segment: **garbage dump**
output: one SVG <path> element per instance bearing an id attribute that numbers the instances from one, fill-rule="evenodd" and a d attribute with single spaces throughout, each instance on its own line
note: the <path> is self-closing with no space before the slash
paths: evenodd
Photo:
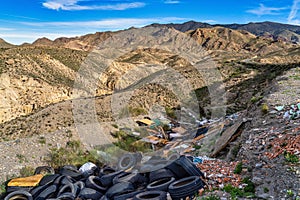
<path id="1" fill-rule="evenodd" d="M 160 120 L 147 118 L 137 121 L 138 125 L 147 129 L 148 136 L 142 135 L 142 133 L 129 131 L 129 134 L 134 137 L 140 137 L 143 142 L 150 143 L 154 150 L 160 149 L 161 154 L 157 153 L 145 159 L 147 156 L 137 153 L 125 153 L 119 157 L 116 165 L 110 165 L 99 166 L 89 161 L 81 166 L 66 165 L 58 169 L 54 169 L 48 166 L 41 166 L 36 169 L 33 176 L 17 178 L 7 181 L 4 200 L 21 199 L 35 200 L 54 199 L 83 200 L 88 199 L 115 199 L 119 200 L 132 199 L 136 200 L 147 199 L 191 199 L 207 190 L 215 188 L 222 188 L 226 183 L 238 187 L 243 187 L 242 179 L 240 175 L 233 172 L 239 162 L 226 162 L 216 159 L 211 158 L 224 148 L 230 140 L 240 134 L 240 130 L 245 121 L 236 114 L 228 117 L 226 120 L 205 120 L 199 123 L 195 130 L 187 130 L 177 122 L 173 121 L 167 121 L 168 127 L 166 131 L 163 127 L 166 122 L 162 123 Z M 206 139 L 212 139 L 216 139 L 216 145 L 211 147 L 209 157 L 204 155 L 200 156 L 196 156 L 190 153 L 196 150 L 197 145 L 203 145 Z M 102 155 L 107 154 L 104 152 L 98 152 Z"/>
<path id="2" fill-rule="evenodd" d="M 191 159 L 185 156 L 180 156 L 174 160 L 168 160 L 156 157 L 151 159 L 141 166 L 136 154 L 125 154 L 120 159 L 117 167 L 106 166 L 100 167 L 90 162 L 86 163 L 79 168 L 72 165 L 67 165 L 55 170 L 47 166 L 41 166 L 35 170 L 35 175 L 27 177 L 17 178 L 12 179 L 7 182 L 4 200 L 21 199 L 33 200 L 54 199 L 90 199 L 94 200 L 103 199 L 115 199 L 119 200 L 126 199 L 170 199 L 193 198 L 202 189 L 207 185 L 205 181 L 204 175 Z M 165 166 L 157 169 L 157 165 L 163 165 Z"/>

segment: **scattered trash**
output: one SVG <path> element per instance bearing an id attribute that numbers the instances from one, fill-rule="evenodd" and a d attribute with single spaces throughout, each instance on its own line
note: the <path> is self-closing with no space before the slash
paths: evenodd
<path id="1" fill-rule="evenodd" d="M 207 184 L 203 180 L 203 173 L 185 156 L 181 156 L 164 167 L 154 170 L 155 167 L 144 173 L 133 170 L 129 172 L 108 167 L 101 168 L 90 162 L 84 164 L 78 169 L 74 166 L 68 165 L 61 168 L 74 172 L 78 171 L 80 176 L 67 176 L 61 173 L 45 176 L 40 174 L 33 176 L 13 179 L 9 181 L 6 187 L 7 191 L 4 197 L 5 200 L 20 199 L 30 199 L 34 200 L 51 199 L 89 199 L 93 200 L 104 199 L 139 199 L 148 198 L 149 194 L 154 199 L 167 199 L 167 192 L 173 198 L 183 198 L 190 197 L 198 193 L 200 189 L 204 189 Z M 132 157 L 127 157 L 131 154 L 126 154 L 120 159 L 121 163 L 126 164 L 127 158 L 135 159 Z M 87 171 L 92 172 L 89 176 L 84 176 Z M 18 186 L 27 187 L 26 190 Z M 157 160 L 150 158 L 149 162 L 151 159 L 153 162 Z M 185 192 L 178 192 L 180 191 L 187 191 Z"/>
<path id="2" fill-rule="evenodd" d="M 275 106 L 275 110 L 279 112 L 281 112 L 281 113 L 283 117 L 283 119 L 288 120 L 294 120 L 300 118 L 300 105 L 299 101 L 296 105 L 292 104 L 288 106 L 283 106 L 285 105 L 279 106 Z M 271 112 L 271 114 L 278 114 L 275 112 Z"/>
<path id="3" fill-rule="evenodd" d="M 38 185 L 38 184 L 44 176 L 45 175 L 39 174 L 36 175 L 22 178 L 15 178 L 10 180 L 7 184 L 8 187 L 33 187 Z"/>
<path id="4" fill-rule="evenodd" d="M 216 157 L 218 153 L 224 149 L 228 144 L 230 142 L 234 139 L 241 134 L 243 128 L 245 123 L 243 120 L 241 120 L 237 122 L 232 126 L 230 127 L 222 133 L 221 137 L 219 138 L 215 144 L 214 150 L 210 155 L 210 157 Z"/>
<path id="5" fill-rule="evenodd" d="M 140 126 L 149 126 L 155 123 L 156 122 L 151 121 L 153 120 L 145 119 L 141 119 L 143 120 L 139 120 L 135 122 Z"/>
<path id="6" fill-rule="evenodd" d="M 94 164 L 95 163 L 88 162 L 86 163 L 79 168 L 79 171 L 82 173 L 93 171 L 98 167 Z"/>
<path id="7" fill-rule="evenodd" d="M 277 106 L 274 108 L 278 111 L 282 111 L 283 110 L 285 106 L 283 105 L 281 106 Z"/>

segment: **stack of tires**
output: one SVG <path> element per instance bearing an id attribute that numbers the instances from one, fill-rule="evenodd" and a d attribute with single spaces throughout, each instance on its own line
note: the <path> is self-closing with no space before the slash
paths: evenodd
<path id="1" fill-rule="evenodd" d="M 123 156 L 120 160 L 116 169 L 108 166 L 100 168 L 95 165 L 87 170 L 83 171 L 74 166 L 67 165 L 63 167 L 55 174 L 50 170 L 52 174 L 44 176 L 37 186 L 31 188 L 11 187 L 7 187 L 7 193 L 4 200 L 14 200 L 19 199 L 26 200 L 41 200 L 50 199 L 73 200 L 84 199 L 100 200 L 124 200 L 128 199 L 141 200 L 147 199 L 156 200 L 166 200 L 168 195 L 170 198 L 176 200 L 194 197 L 205 184 L 202 180 L 203 174 L 193 163 L 190 159 L 185 156 L 181 156 L 172 162 L 165 162 L 163 167 L 157 169 L 157 166 L 162 166 L 162 162 L 157 164 L 159 161 L 152 160 L 146 164 L 149 169 L 152 163 L 152 170 L 142 170 L 138 171 L 132 170 L 129 173 L 129 168 L 136 164 L 137 159 L 128 154 Z M 39 173 L 38 169 L 35 173 Z M 140 166 L 141 170 L 144 167 Z"/>

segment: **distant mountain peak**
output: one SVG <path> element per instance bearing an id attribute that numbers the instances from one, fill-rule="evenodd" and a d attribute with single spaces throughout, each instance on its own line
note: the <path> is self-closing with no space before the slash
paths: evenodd
<path id="1" fill-rule="evenodd" d="M 4 40 L 5 39 L 0 38 L 0 48 L 10 48 L 16 46 L 14 45 L 9 43 Z"/>

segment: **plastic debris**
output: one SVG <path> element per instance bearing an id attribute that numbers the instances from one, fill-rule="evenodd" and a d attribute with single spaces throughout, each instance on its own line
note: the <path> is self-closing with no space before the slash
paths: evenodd
<path id="1" fill-rule="evenodd" d="M 81 173 L 88 172 L 92 171 L 98 167 L 93 163 L 92 162 L 88 162 L 84 164 L 79 168 L 79 170 Z"/>
<path id="2" fill-rule="evenodd" d="M 281 106 L 277 106 L 274 108 L 278 111 L 282 111 L 283 110 L 285 106 L 283 105 Z"/>

